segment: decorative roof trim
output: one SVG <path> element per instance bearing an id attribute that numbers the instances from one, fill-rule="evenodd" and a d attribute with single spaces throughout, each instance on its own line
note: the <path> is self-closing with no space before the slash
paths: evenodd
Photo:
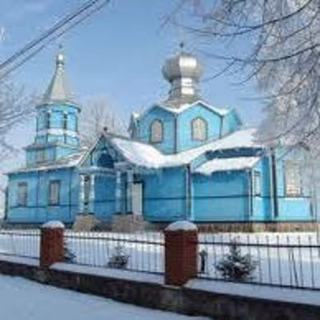
<path id="1" fill-rule="evenodd" d="M 141 119 L 154 108 L 159 108 L 164 110 L 170 113 L 177 114 L 179 114 L 192 107 L 198 104 L 200 104 L 205 107 L 209 110 L 215 112 L 218 116 L 223 117 L 230 113 L 230 112 L 234 112 L 237 113 L 235 109 L 221 109 L 213 106 L 201 99 L 189 104 L 187 103 L 182 106 L 179 108 L 171 108 L 167 106 L 163 102 L 154 104 L 139 115 L 140 116 L 135 118 L 137 119 Z M 239 119 L 240 119 L 238 115 L 237 115 Z"/>
<path id="2" fill-rule="evenodd" d="M 65 144 L 60 142 L 51 142 L 47 143 L 41 144 L 34 143 L 29 145 L 23 148 L 26 150 L 35 149 L 39 149 L 49 147 L 54 147 L 58 146 L 62 147 L 66 147 L 70 149 L 74 149 L 78 150 L 79 146 L 74 146 L 69 144 Z"/>
<path id="3" fill-rule="evenodd" d="M 82 108 L 80 104 L 74 101 L 58 100 L 53 100 L 49 102 L 42 102 L 37 105 L 36 106 L 37 110 L 39 108 L 44 108 L 48 106 L 55 106 L 72 107 L 78 109 L 80 112 Z"/>
<path id="4" fill-rule="evenodd" d="M 59 170 L 67 168 L 74 168 L 78 167 L 80 163 L 86 152 L 86 150 L 82 150 L 81 152 L 75 153 L 63 158 L 61 158 L 53 162 L 45 163 L 30 167 L 26 167 L 10 171 L 5 173 L 6 175 L 23 173 L 40 171 L 53 170 Z M 69 163 L 60 163 L 58 162 L 64 161 L 68 161 L 69 159 Z M 76 155 L 79 158 L 74 159 Z"/>

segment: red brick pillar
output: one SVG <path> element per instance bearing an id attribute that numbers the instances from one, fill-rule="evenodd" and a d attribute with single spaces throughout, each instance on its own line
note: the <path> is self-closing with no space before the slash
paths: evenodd
<path id="1" fill-rule="evenodd" d="M 62 222 L 56 221 L 50 221 L 42 226 L 41 229 L 40 252 L 40 267 L 44 268 L 48 268 L 53 264 L 57 262 L 62 262 L 64 259 L 64 226 Z"/>
<path id="2" fill-rule="evenodd" d="M 165 284 L 180 286 L 186 283 L 190 279 L 196 277 L 198 266 L 197 260 L 198 256 L 198 235 L 197 228 L 193 223 L 186 221 L 179 221 L 169 225 L 165 230 Z"/>

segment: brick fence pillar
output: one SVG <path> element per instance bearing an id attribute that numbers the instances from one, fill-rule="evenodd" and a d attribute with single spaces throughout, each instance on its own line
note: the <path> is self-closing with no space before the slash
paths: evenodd
<path id="1" fill-rule="evenodd" d="M 53 264 L 57 262 L 62 262 L 64 259 L 64 226 L 62 222 L 56 221 L 51 221 L 44 224 L 41 228 L 40 253 L 40 267 L 44 268 L 48 268 Z"/>
<path id="2" fill-rule="evenodd" d="M 179 221 L 169 225 L 165 230 L 165 284 L 180 286 L 186 283 L 190 279 L 196 277 L 198 266 L 197 257 L 198 259 L 198 233 L 197 228 L 193 223 L 186 221 Z"/>

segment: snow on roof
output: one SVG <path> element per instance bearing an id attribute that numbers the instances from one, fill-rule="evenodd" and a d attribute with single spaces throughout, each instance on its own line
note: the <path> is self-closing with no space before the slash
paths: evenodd
<path id="1" fill-rule="evenodd" d="M 46 162 L 37 164 L 33 166 L 29 166 L 18 169 L 7 173 L 7 174 L 14 173 L 26 172 L 35 171 L 42 171 L 49 170 L 60 169 L 68 167 L 73 167 L 78 165 L 83 157 L 86 153 L 87 149 L 86 149 L 81 150 L 81 151 L 59 159 L 53 162 Z"/>
<path id="2" fill-rule="evenodd" d="M 140 114 L 136 112 L 132 112 L 131 115 L 133 119 L 135 119 L 139 118 Z"/>
<path id="3" fill-rule="evenodd" d="M 194 172 L 199 173 L 205 175 L 209 175 L 215 172 L 223 171 L 242 170 L 251 168 L 262 158 L 258 157 L 235 157 L 233 158 L 224 158 L 214 159 L 207 162 L 196 168 Z"/>
<path id="4" fill-rule="evenodd" d="M 119 136 L 115 137 L 109 136 L 109 139 L 114 146 L 119 150 L 128 161 L 135 165 L 150 168 L 171 167 L 184 165 L 189 163 L 193 160 L 207 151 L 211 151 L 233 149 L 247 147 L 263 147 L 255 141 L 255 137 L 256 129 L 247 129 L 243 130 L 237 131 L 220 139 L 212 141 L 199 147 L 193 148 L 176 154 L 166 155 L 162 153 L 153 146 L 145 143 L 130 140 Z"/>
<path id="5" fill-rule="evenodd" d="M 226 108 L 218 108 L 211 105 L 203 100 L 199 99 L 191 103 L 185 103 L 178 106 L 180 107 L 175 107 L 175 108 L 169 105 L 171 104 L 166 104 L 166 102 L 162 102 L 154 104 L 150 107 L 140 114 L 136 114 L 134 118 L 135 119 L 141 118 L 146 114 L 152 109 L 156 107 L 158 107 L 172 113 L 178 114 L 181 113 L 197 104 L 201 104 L 207 108 L 213 111 L 221 116 L 225 116 L 226 115 L 234 109 Z"/>
<path id="6" fill-rule="evenodd" d="M 169 105 L 166 105 L 165 101 L 164 103 L 156 104 L 156 106 L 158 106 L 170 112 L 175 113 L 180 113 L 193 106 L 197 104 L 201 104 L 205 106 L 207 108 L 222 116 L 224 116 L 230 112 L 231 110 L 232 109 L 222 108 L 218 108 L 211 105 L 202 100 L 197 100 L 197 101 L 190 103 L 186 103 L 181 105 L 177 108 L 173 108 Z"/>
<path id="7" fill-rule="evenodd" d="M 122 138 L 123 137 L 115 137 L 110 140 L 115 146 L 128 161 L 138 166 L 149 167 L 157 168 L 162 166 L 164 161 L 164 157 L 165 157 L 162 153 L 152 146 L 147 144 Z"/>

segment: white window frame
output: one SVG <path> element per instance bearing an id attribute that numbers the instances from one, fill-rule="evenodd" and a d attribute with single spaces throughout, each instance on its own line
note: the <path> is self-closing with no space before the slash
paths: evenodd
<path id="1" fill-rule="evenodd" d="M 302 194 L 302 186 L 301 171 L 299 163 L 295 161 L 289 160 L 288 160 L 284 162 L 284 177 L 285 195 L 288 197 L 300 197 Z"/>
<path id="2" fill-rule="evenodd" d="M 162 120 L 157 119 L 153 121 L 150 126 L 150 142 L 153 143 L 161 143 L 163 140 L 164 129 Z"/>
<path id="3" fill-rule="evenodd" d="M 256 196 L 261 196 L 262 190 L 261 181 L 262 183 L 261 176 L 261 172 L 257 171 L 254 171 L 253 174 L 253 195 Z"/>
<path id="4" fill-rule="evenodd" d="M 48 204 L 51 206 L 56 206 L 60 204 L 60 194 L 61 184 L 60 180 L 52 180 L 49 182 L 48 199 Z"/>
<path id="5" fill-rule="evenodd" d="M 19 207 L 26 207 L 28 204 L 28 183 L 26 182 L 20 182 L 18 183 L 17 198 L 17 203 Z"/>
<path id="6" fill-rule="evenodd" d="M 198 118 L 193 119 L 191 123 L 191 128 L 192 140 L 197 141 L 203 141 L 207 140 L 208 134 L 208 125 L 206 120 L 200 117 L 196 117 Z"/>

